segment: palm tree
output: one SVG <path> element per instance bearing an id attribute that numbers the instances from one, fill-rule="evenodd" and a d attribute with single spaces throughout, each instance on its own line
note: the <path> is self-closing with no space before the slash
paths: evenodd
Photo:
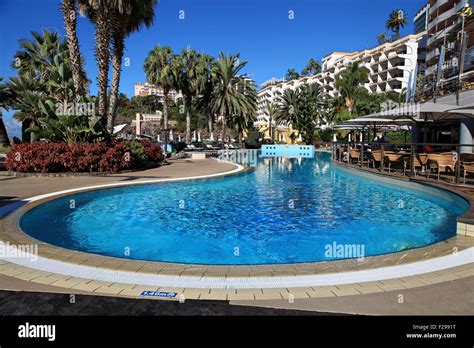
<path id="1" fill-rule="evenodd" d="M 277 124 L 282 125 L 282 124 L 286 125 L 290 125 L 295 124 L 299 116 L 299 104 L 298 106 L 299 98 L 298 91 L 291 89 L 286 89 L 283 94 L 278 100 L 278 111 L 275 119 Z"/>
<path id="2" fill-rule="evenodd" d="M 11 67 L 16 70 L 20 76 L 28 76 L 37 79 L 48 80 L 51 72 L 50 66 L 54 65 L 54 60 L 60 58 L 65 59 L 67 55 L 67 44 L 65 41 L 61 41 L 59 34 L 45 29 L 42 33 L 33 32 L 31 33 L 33 38 L 30 40 L 24 39 L 19 41 L 20 49 L 15 54 Z"/>
<path id="3" fill-rule="evenodd" d="M 211 137 L 213 130 L 214 116 L 215 116 L 210 106 L 210 99 L 216 83 L 215 78 L 213 75 L 213 67 L 215 63 L 214 57 L 205 54 L 201 54 L 201 58 L 204 68 L 202 77 L 203 81 L 202 90 L 196 104 L 197 108 L 202 112 L 207 114 L 208 132 Z"/>
<path id="4" fill-rule="evenodd" d="M 388 30 L 392 30 L 395 34 L 395 40 L 398 40 L 400 36 L 400 29 L 404 27 L 407 23 L 406 15 L 405 14 L 404 10 L 400 9 L 395 9 L 390 13 L 389 17 L 386 22 L 386 29 Z"/>
<path id="5" fill-rule="evenodd" d="M 265 114 L 268 118 L 269 119 L 268 123 L 269 133 L 271 140 L 274 141 L 274 131 L 273 126 L 275 119 L 278 113 L 278 106 L 276 103 L 272 102 L 267 102 L 265 106 Z"/>
<path id="6" fill-rule="evenodd" d="M 107 130 L 112 134 L 116 116 L 120 82 L 122 61 L 125 45 L 125 38 L 132 33 L 139 30 L 142 25 L 149 27 L 152 25 L 154 17 L 154 10 L 157 0 L 127 0 L 131 9 L 130 13 L 125 11 L 122 13 L 118 8 L 114 13 L 114 24 L 112 27 L 112 42 L 113 56 L 112 63 L 113 73 L 110 93 L 109 108 L 107 118 Z"/>
<path id="7" fill-rule="evenodd" d="M 2 109 L 8 110 L 12 100 L 12 95 L 10 90 L 7 84 L 1 82 L 0 87 L 0 145 L 5 147 L 10 145 L 10 143 L 5 125 L 3 121 L 2 113 Z M 0 82 L 4 79 L 0 76 Z"/>
<path id="8" fill-rule="evenodd" d="M 98 116 L 101 117 L 103 125 L 107 125 L 107 97 L 108 77 L 110 58 L 110 42 L 112 30 L 117 13 L 130 16 L 132 8 L 130 1 L 126 0 L 78 0 L 80 12 L 84 14 L 91 20 L 95 27 L 95 52 L 98 69 Z"/>
<path id="9" fill-rule="evenodd" d="M 74 84 L 75 95 L 84 94 L 87 87 L 87 80 L 85 72 L 82 65 L 82 61 L 76 29 L 77 17 L 76 0 L 62 0 L 62 4 L 61 8 L 64 18 L 64 23 L 66 31 L 67 43 L 69 54 L 69 58 L 71 63 L 72 77 Z"/>
<path id="10" fill-rule="evenodd" d="M 327 108 L 327 102 L 324 97 L 323 89 L 317 84 L 307 84 L 295 90 L 287 89 L 278 101 L 278 111 L 276 119 L 278 124 L 283 124 L 290 125 L 300 133 L 303 137 L 305 142 L 309 144 L 313 143 L 316 128 L 323 114 Z"/>
<path id="11" fill-rule="evenodd" d="M 193 101 L 203 89 L 203 79 L 205 67 L 203 64 L 199 54 L 194 49 L 183 49 L 181 55 L 177 56 L 176 63 L 175 77 L 177 82 L 178 88 L 183 95 L 186 118 L 186 131 L 185 142 L 189 144 L 191 141 L 191 116 Z"/>
<path id="12" fill-rule="evenodd" d="M 176 59 L 171 47 L 167 46 L 162 47 L 158 45 L 154 49 L 149 52 L 144 64 L 144 68 L 147 79 L 148 82 L 161 88 L 163 92 L 163 111 L 164 129 L 168 129 L 169 107 L 169 94 L 171 90 L 177 88 L 176 73 Z"/>
<path id="13" fill-rule="evenodd" d="M 215 85 L 209 100 L 209 104 L 212 112 L 222 117 L 222 133 L 221 138 L 225 142 L 226 134 L 226 129 L 228 125 L 234 125 L 238 127 L 239 136 L 241 139 L 242 130 L 247 128 L 254 118 L 256 114 L 256 97 L 255 86 L 252 80 L 250 80 L 246 74 L 241 74 L 242 69 L 246 66 L 247 61 L 240 61 L 240 54 L 234 55 L 220 53 L 218 59 L 213 67 L 213 75 L 215 79 Z"/>
<path id="14" fill-rule="evenodd" d="M 69 67 L 69 61 L 67 43 L 60 40 L 59 34 L 45 29 L 41 34 L 36 32 L 32 32 L 32 40 L 20 40 L 20 49 L 15 54 L 12 67 L 18 71 L 18 77 L 12 79 L 7 83 L 12 93 L 12 108 L 19 111 L 15 113 L 14 118 L 22 122 L 22 137 L 24 142 L 34 141 L 35 134 L 26 131 L 37 124 L 37 120 L 41 115 L 41 110 L 38 104 L 40 100 L 47 98 L 50 94 L 55 96 L 55 98 L 67 104 L 67 95 L 60 92 L 55 83 L 63 84 L 64 80 L 59 82 L 58 69 L 61 69 L 61 74 L 67 74 Z"/>
<path id="15" fill-rule="evenodd" d="M 379 44 L 383 44 L 387 42 L 388 40 L 387 36 L 386 35 L 387 33 L 385 32 L 380 34 L 376 37 L 376 38 Z"/>
<path id="16" fill-rule="evenodd" d="M 8 87 L 13 93 L 11 107 L 17 111 L 13 114 L 14 119 L 22 122 L 22 139 L 25 143 L 35 141 L 35 134 L 28 131 L 38 125 L 38 119 L 44 115 L 40 103 L 47 98 L 46 88 L 45 84 L 38 80 L 26 75 L 26 76 L 13 77 L 7 82 Z"/>
<path id="17" fill-rule="evenodd" d="M 301 75 L 306 76 L 314 75 L 320 72 L 321 70 L 321 64 L 313 59 L 311 58 L 304 69 L 302 71 Z"/>
<path id="18" fill-rule="evenodd" d="M 243 144 L 243 132 L 250 129 L 253 125 L 256 120 L 256 103 L 257 97 L 256 90 L 254 82 L 249 79 L 239 77 L 239 81 L 237 91 L 243 91 L 243 95 L 239 102 L 238 100 L 240 112 L 235 113 L 231 114 L 228 120 L 229 126 L 237 128 L 238 140 L 241 148 Z"/>
<path id="19" fill-rule="evenodd" d="M 350 65 L 340 74 L 336 77 L 335 86 L 338 91 L 340 96 L 344 98 L 346 106 L 350 114 L 352 115 L 357 104 L 357 100 L 362 93 L 364 93 L 365 87 L 364 89 L 363 85 L 368 79 L 368 70 L 365 68 L 361 68 L 357 62 L 355 62 Z"/>
<path id="20" fill-rule="evenodd" d="M 285 80 L 288 81 L 296 79 L 298 79 L 300 76 L 296 71 L 295 69 L 288 69 L 286 74 L 285 76 Z"/>

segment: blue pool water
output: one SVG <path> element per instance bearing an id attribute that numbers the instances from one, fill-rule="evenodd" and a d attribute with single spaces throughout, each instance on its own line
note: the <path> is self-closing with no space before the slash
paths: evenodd
<path id="1" fill-rule="evenodd" d="M 157 261 L 208 264 L 259 264 L 319 261 L 350 257 L 352 255 L 331 253 L 341 246 L 357 246 L 367 256 L 393 252 L 424 246 L 454 236 L 456 232 L 455 219 L 469 208 L 467 202 L 453 194 L 433 189 L 437 194 L 408 189 L 363 177 L 331 164 L 329 153 L 317 153 L 314 159 L 302 158 L 289 159 L 283 158 L 260 159 L 254 171 L 228 177 L 208 180 L 131 186 L 76 194 L 51 201 L 32 209 L 21 218 L 20 225 L 24 232 L 44 242 L 71 249 L 110 256 Z"/>

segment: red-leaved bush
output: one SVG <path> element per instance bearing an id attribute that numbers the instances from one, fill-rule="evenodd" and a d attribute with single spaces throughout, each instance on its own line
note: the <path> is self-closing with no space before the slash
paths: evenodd
<path id="1" fill-rule="evenodd" d="M 141 140 L 140 143 L 143 147 L 147 156 L 149 161 L 156 162 L 161 162 L 164 158 L 163 154 L 162 154 L 160 146 L 151 142 L 152 141 L 145 140 Z"/>
<path id="2" fill-rule="evenodd" d="M 18 172 L 27 173 L 90 172 L 113 173 L 128 169 L 132 169 L 137 161 L 134 161 L 133 155 L 129 148 L 126 144 L 119 142 L 79 143 L 70 145 L 62 143 L 41 143 L 23 144 L 15 145 L 7 155 L 6 166 L 8 170 Z M 142 144 L 147 150 L 148 161 L 160 161 L 164 158 L 161 153 L 159 145 L 148 142 L 148 144 Z"/>

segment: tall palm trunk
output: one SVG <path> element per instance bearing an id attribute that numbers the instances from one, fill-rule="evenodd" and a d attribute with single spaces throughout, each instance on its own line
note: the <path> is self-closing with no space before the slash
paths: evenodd
<path id="1" fill-rule="evenodd" d="M 30 122 L 28 121 L 23 121 L 22 124 L 22 142 L 25 143 L 30 143 L 31 141 L 31 133 L 27 132 L 26 133 L 26 129 L 30 128 Z"/>
<path id="2" fill-rule="evenodd" d="M 163 121 L 164 129 L 168 129 L 169 110 L 169 102 L 168 98 L 169 90 L 167 89 L 163 89 Z"/>
<path id="3" fill-rule="evenodd" d="M 272 126 L 273 128 L 272 123 L 273 123 L 272 119 L 272 115 L 270 113 L 269 120 L 269 133 L 271 134 L 269 134 L 272 141 L 273 143 L 274 141 L 274 132 Z"/>
<path id="4" fill-rule="evenodd" d="M 239 147 L 242 148 L 243 148 L 243 130 L 241 126 L 239 124 L 238 129 L 238 135 Z"/>
<path id="5" fill-rule="evenodd" d="M 66 33 L 69 56 L 71 63 L 71 69 L 74 88 L 76 95 L 77 96 L 84 93 L 84 82 L 83 78 L 85 74 L 82 68 L 81 61 L 81 57 L 78 39 L 76 29 L 77 17 L 77 12 L 75 0 L 62 0 L 62 11 L 64 15 L 64 21 Z"/>
<path id="6" fill-rule="evenodd" d="M 103 126 L 107 126 L 107 95 L 108 77 L 110 57 L 110 51 L 109 47 L 110 41 L 110 23 L 108 18 L 104 18 L 102 14 L 99 14 L 96 21 L 96 30 L 95 34 L 96 40 L 96 57 L 98 65 L 98 114 L 101 118 Z"/>
<path id="7" fill-rule="evenodd" d="M 186 133 L 185 140 L 187 144 L 191 143 L 191 110 L 192 100 L 190 97 L 186 97 L 185 103 L 186 113 Z"/>
<path id="8" fill-rule="evenodd" d="M 10 143 L 5 125 L 3 121 L 2 111 L 0 108 L 0 145 L 5 146 L 3 147 L 10 146 Z"/>
<path id="9" fill-rule="evenodd" d="M 109 108 L 107 118 L 107 129 L 109 133 L 112 133 L 115 122 L 117 110 L 121 72 L 121 67 L 124 49 L 125 34 L 122 29 L 114 30 L 113 37 L 113 57 L 112 61 L 113 73 L 110 94 Z"/>
<path id="10" fill-rule="evenodd" d="M 222 116 L 222 129 L 221 138 L 223 143 L 225 143 L 226 133 L 226 117 L 224 116 Z"/>
<path id="11" fill-rule="evenodd" d="M 213 129 L 213 115 L 211 111 L 208 116 L 208 124 L 209 136 L 211 136 Z"/>

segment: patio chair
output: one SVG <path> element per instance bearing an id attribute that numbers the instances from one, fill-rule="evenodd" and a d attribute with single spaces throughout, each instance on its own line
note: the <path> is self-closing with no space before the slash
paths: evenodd
<path id="1" fill-rule="evenodd" d="M 462 163 L 466 162 L 471 163 L 469 162 L 474 162 L 474 153 L 461 153 L 460 158 Z"/>
<path id="2" fill-rule="evenodd" d="M 421 173 L 425 164 L 421 162 L 423 161 L 417 153 L 414 157 L 413 162 L 413 171 L 416 178 L 417 174 L 417 170 L 418 168 Z"/>
<path id="3" fill-rule="evenodd" d="M 398 166 L 399 166 L 401 170 L 403 167 L 403 175 L 405 175 L 406 168 L 407 162 L 404 158 L 405 157 L 403 154 L 399 154 L 392 152 L 387 152 L 385 153 L 384 153 L 386 161 L 388 165 L 388 172 L 390 173 L 392 168 Z"/>
<path id="4" fill-rule="evenodd" d="M 376 151 L 369 152 L 368 155 L 368 161 L 369 167 L 371 163 L 374 169 L 376 169 L 376 165 L 381 163 L 382 162 L 382 158 L 381 151 L 379 150 L 374 150 Z"/>
<path id="5" fill-rule="evenodd" d="M 433 169 L 437 171 L 438 177 L 438 182 L 440 179 L 440 175 L 442 168 L 446 172 L 448 169 L 454 174 L 457 161 L 454 160 L 454 154 L 450 152 L 446 153 L 436 154 L 429 154 L 427 159 L 429 170 L 429 176 Z"/>
<path id="6" fill-rule="evenodd" d="M 466 183 L 466 177 L 468 173 L 474 174 L 474 162 L 464 162 L 462 165 L 463 170 L 463 174 L 464 184 Z"/>
<path id="7" fill-rule="evenodd" d="M 358 150 L 350 150 L 349 153 L 349 161 L 352 165 L 354 162 L 354 160 L 355 158 L 356 164 L 359 162 L 360 158 L 360 151 Z"/>

